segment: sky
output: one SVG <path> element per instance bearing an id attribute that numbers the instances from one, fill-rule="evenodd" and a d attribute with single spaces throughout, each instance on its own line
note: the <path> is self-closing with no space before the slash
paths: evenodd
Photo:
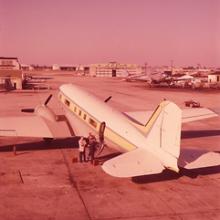
<path id="1" fill-rule="evenodd" d="M 211 66 L 220 67 L 220 0 L 0 0 L 0 56 L 14 56 L 18 57 L 21 63 L 26 64 L 53 65 L 51 64 L 80 64 L 103 63 L 114 61 L 122 63 L 132 63 L 143 64 L 146 62 L 150 65 L 170 65 L 172 59 L 174 66 L 195 66 L 199 64 L 203 66 Z"/>

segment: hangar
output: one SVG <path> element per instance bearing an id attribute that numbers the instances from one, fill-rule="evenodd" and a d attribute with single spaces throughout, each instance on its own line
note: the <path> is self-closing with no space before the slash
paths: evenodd
<path id="1" fill-rule="evenodd" d="M 142 67 L 136 64 L 123 64 L 116 62 L 108 62 L 110 63 L 102 64 L 91 64 L 90 67 L 90 74 L 91 76 L 104 77 L 124 77 L 128 76 L 129 73 L 131 75 L 136 74 L 141 74 L 142 72 Z"/>
<path id="2" fill-rule="evenodd" d="M 213 73 L 208 75 L 208 82 L 211 83 L 218 83 L 219 85 L 220 81 L 220 72 L 215 72 Z"/>
<path id="3" fill-rule="evenodd" d="M 20 62 L 19 64 L 18 58 L 14 57 L 0 57 L 0 81 L 1 87 L 8 90 L 13 89 L 22 89 L 22 85 L 23 77 Z"/>

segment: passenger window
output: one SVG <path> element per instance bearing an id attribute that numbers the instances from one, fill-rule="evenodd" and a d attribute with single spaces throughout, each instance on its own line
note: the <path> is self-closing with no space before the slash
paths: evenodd
<path id="1" fill-rule="evenodd" d="M 81 112 L 82 113 L 80 109 L 79 111 L 79 116 L 81 116 Z"/>
<path id="2" fill-rule="evenodd" d="M 83 119 L 86 120 L 86 116 L 87 118 L 86 114 L 84 114 Z"/>
<path id="3" fill-rule="evenodd" d="M 68 106 L 70 106 L 70 103 L 66 98 L 64 103 Z"/>
<path id="4" fill-rule="evenodd" d="M 90 118 L 89 121 L 89 122 L 92 126 L 96 128 L 97 126 L 97 122 Z"/>
<path id="5" fill-rule="evenodd" d="M 77 111 L 77 107 L 75 105 L 74 110 L 75 113 Z"/>

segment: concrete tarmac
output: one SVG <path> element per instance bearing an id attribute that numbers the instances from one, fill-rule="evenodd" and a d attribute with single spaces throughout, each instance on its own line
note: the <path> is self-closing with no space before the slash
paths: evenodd
<path id="1" fill-rule="evenodd" d="M 0 170 L 0 219 L 9 220 L 21 219 L 64 220 L 70 219 L 101 220 L 125 219 L 132 220 L 166 220 L 171 219 L 175 220 L 208 219 L 216 220 L 220 218 L 220 166 L 209 168 L 198 169 L 191 171 L 181 171 L 180 175 L 166 170 L 161 174 L 129 178 L 117 178 L 110 176 L 103 171 L 100 164 L 95 166 L 88 163 L 73 163 L 72 158 L 78 156 L 76 139 L 55 140 L 49 145 L 40 139 L 32 138 L 14 138 L 0 137 L 0 159 L 1 163 Z M 191 99 L 198 101 L 204 106 L 212 109 L 220 113 L 219 91 L 198 91 L 171 89 L 148 89 L 143 82 L 127 82 L 121 79 L 105 78 L 75 77 L 70 73 L 46 73 L 53 78 L 47 81 L 52 90 L 0 92 L 0 117 L 5 116 L 25 115 L 20 112 L 21 108 L 33 107 L 45 101 L 50 92 L 55 96 L 48 105 L 58 114 L 63 114 L 56 97 L 58 86 L 64 83 L 74 83 L 86 89 L 104 100 L 111 94 L 112 98 L 108 104 L 121 111 L 153 110 L 163 98 L 176 102 L 180 107 L 184 107 L 184 101 Z M 206 149 L 212 151 L 220 151 L 220 117 L 184 124 L 181 143 L 181 148 L 189 148 Z M 110 149 L 105 149 L 99 162 L 103 161 L 118 153 Z M 15 143 L 17 147 L 17 152 L 15 156 L 12 150 Z"/>

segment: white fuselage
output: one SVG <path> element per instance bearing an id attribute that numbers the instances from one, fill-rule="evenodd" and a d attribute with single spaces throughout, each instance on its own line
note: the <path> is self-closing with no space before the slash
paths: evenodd
<path id="1" fill-rule="evenodd" d="M 140 147 L 144 147 L 146 142 L 146 138 L 128 119 L 128 118 L 121 113 L 117 111 L 103 101 L 99 100 L 94 96 L 87 92 L 83 90 L 79 87 L 71 84 L 65 84 L 60 87 L 60 92 L 59 97 L 60 101 L 65 105 L 66 115 L 72 126 L 74 131 L 77 131 L 75 135 L 83 135 L 82 129 L 87 132 L 92 130 L 94 132 L 98 133 L 101 122 L 105 122 L 106 126 L 104 134 L 105 141 L 109 141 L 115 145 L 117 149 L 123 152 L 129 151 L 135 148 Z M 76 127 L 83 127 L 81 130 Z"/>

